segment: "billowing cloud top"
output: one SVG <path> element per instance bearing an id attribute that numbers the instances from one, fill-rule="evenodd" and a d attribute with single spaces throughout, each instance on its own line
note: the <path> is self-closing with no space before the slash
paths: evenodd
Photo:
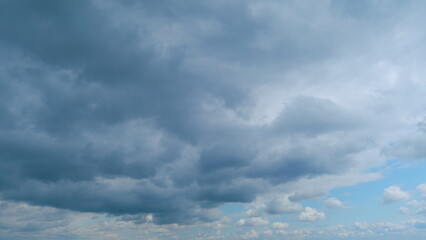
<path id="1" fill-rule="evenodd" d="M 6 0 L 0 3 L 0 189 L 2 199 L 83 212 L 107 213 L 132 220 L 151 221 L 157 224 L 173 223 L 188 224 L 218 220 L 222 214 L 216 208 L 228 202 L 252 203 L 265 202 L 259 211 L 274 214 L 303 209 L 295 201 L 323 196 L 332 188 L 376 179 L 379 174 L 367 170 L 383 163 L 385 157 L 411 156 L 418 159 L 423 146 L 412 146 L 413 136 L 404 133 L 415 131 L 415 138 L 423 139 L 420 107 L 411 105 L 413 100 L 424 100 L 421 90 L 425 86 L 414 73 L 422 73 L 421 67 L 412 61 L 409 70 L 398 67 L 403 62 L 423 56 L 424 47 L 408 52 L 403 50 L 421 41 L 424 32 L 409 27 L 414 22 L 424 20 L 414 2 L 389 1 L 386 5 L 374 1 L 225 1 L 59 1 Z M 300 216 L 304 222 L 325 218 L 323 213 L 307 206 Z M 254 216 L 255 222 L 246 221 L 242 224 L 257 225 L 262 218 Z M 401 145 L 388 145 L 401 137 Z"/>

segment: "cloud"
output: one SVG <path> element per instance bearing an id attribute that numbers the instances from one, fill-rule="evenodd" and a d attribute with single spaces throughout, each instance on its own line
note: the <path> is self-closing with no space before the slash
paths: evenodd
<path id="1" fill-rule="evenodd" d="M 382 202 L 384 203 L 382 204 L 389 204 L 393 203 L 398 202 L 409 200 L 411 196 L 410 195 L 409 193 L 402 190 L 401 189 L 399 186 L 393 185 L 384 190 Z"/>
<path id="2" fill-rule="evenodd" d="M 9 232 L 19 232 L 29 236 L 32 234 L 37 234 L 41 232 L 51 233 L 57 236 L 53 229 L 55 229 L 68 226 L 73 220 L 72 212 L 64 210 L 60 210 L 48 207 L 40 207 L 30 206 L 24 203 L 17 203 L 6 201 L 0 201 L 0 213 L 2 217 L 0 220 L 0 235 L 12 238 L 13 235 Z"/>
<path id="3" fill-rule="evenodd" d="M 410 124 L 400 119 L 417 119 L 421 108 L 412 104 L 424 99 L 424 85 L 414 76 L 421 76 L 423 67 L 403 70 L 394 66 L 408 66 L 402 56 L 410 56 L 410 62 L 423 62 L 420 50 L 407 55 L 407 47 L 423 44 L 420 37 L 402 42 L 395 36 L 422 36 L 423 32 L 416 28 L 394 28 L 395 24 L 407 27 L 422 20 L 422 12 L 410 13 L 419 7 L 392 2 L 384 9 L 377 3 L 338 3 L 326 1 L 311 5 L 299 2 L 267 1 L 205 2 L 197 1 L 156 3 L 132 1 L 67 1 L 2 1 L 0 11 L 0 112 L 0 193 L 5 200 L 86 213 L 106 213 L 134 223 L 177 224 L 196 224 L 223 219 L 217 208 L 228 202 L 251 203 L 263 198 L 262 214 L 280 214 L 303 210 L 298 201 L 322 197 L 335 187 L 352 185 L 381 178 L 379 173 L 365 171 L 385 163 L 385 155 L 420 157 L 422 141 L 402 140 L 392 150 L 380 147 L 410 131 Z M 302 220 L 319 219 L 325 214 L 306 207 L 301 216 Z M 413 72 L 411 85 L 406 84 L 405 72 Z M 383 202 L 392 202 L 399 197 L 385 197 Z M 399 146 L 416 151 L 395 150 Z M 267 201 L 265 196 L 276 196 Z"/>
<path id="4" fill-rule="evenodd" d="M 373 181 L 381 178 L 380 173 L 346 173 L 344 174 L 328 174 L 315 177 L 308 178 L 308 177 L 298 179 L 298 180 L 283 184 L 280 186 L 279 191 L 284 191 L 289 193 L 289 200 L 294 201 L 299 201 L 309 199 L 318 199 L 327 195 L 329 190 L 337 187 L 350 186 L 364 182 Z"/>
<path id="5" fill-rule="evenodd" d="M 270 229 L 263 231 L 263 239 L 272 239 L 276 240 L 285 238 L 286 239 L 365 239 L 388 238 L 392 238 L 396 236 L 400 238 L 416 238 L 421 239 L 423 234 L 416 230 L 415 223 L 420 223 L 423 221 L 412 221 L 410 222 L 393 223 L 387 222 L 359 222 L 348 225 L 333 225 L 325 227 L 289 229 L 283 230 L 270 230 Z"/>
<path id="6" fill-rule="evenodd" d="M 151 215 L 147 215 L 145 218 L 146 222 L 149 223 L 147 222 L 152 222 L 153 220 L 153 216 Z"/>
<path id="7" fill-rule="evenodd" d="M 276 118 L 273 123 L 273 130 L 277 132 L 284 131 L 282 132 L 295 133 L 312 134 L 314 135 L 326 132 L 343 130 L 344 129 L 354 129 L 360 122 L 360 121 L 333 102 L 325 99 L 320 99 L 304 96 L 299 96 L 291 102 L 286 105 L 281 113 Z"/>
<path id="8" fill-rule="evenodd" d="M 262 196 L 257 197 L 257 199 L 251 203 L 247 205 L 248 209 L 245 214 L 251 217 L 268 216 L 273 215 L 286 214 L 299 212 L 303 210 L 303 205 L 299 203 L 289 200 L 289 194 L 274 193 L 272 194 L 265 194 Z"/>
<path id="9" fill-rule="evenodd" d="M 409 208 L 405 207 L 400 207 L 399 210 L 400 213 L 403 214 L 408 214 L 410 212 Z"/>
<path id="10" fill-rule="evenodd" d="M 240 219 L 236 224 L 239 226 L 243 226 L 252 227 L 264 225 L 268 224 L 270 223 L 266 220 L 260 217 L 250 217 L 252 218 L 244 219 Z"/>
<path id="11" fill-rule="evenodd" d="M 266 205 L 265 212 L 269 214 L 278 214 L 289 213 L 298 212 L 302 210 L 303 208 L 301 204 L 292 202 L 289 200 L 288 195 L 277 195 Z"/>
<path id="12" fill-rule="evenodd" d="M 422 196 L 422 197 L 426 198 L 426 184 L 421 184 L 417 186 L 416 189 Z"/>
<path id="13" fill-rule="evenodd" d="M 324 201 L 327 207 L 330 208 L 337 208 L 335 207 L 341 208 L 345 206 L 343 204 L 339 199 L 335 198 L 329 198 Z"/>
<path id="14" fill-rule="evenodd" d="M 409 160 L 424 160 L 425 152 L 423 142 L 425 141 L 425 137 L 423 132 L 417 133 L 412 136 L 405 136 L 393 145 L 388 147 L 384 149 L 384 153 L 391 157 L 399 158 Z"/>
<path id="15" fill-rule="evenodd" d="M 280 101 L 286 104 L 277 108 L 271 121 L 259 122 L 257 89 L 266 82 L 253 80 L 251 66 L 256 66 L 264 72 L 271 66 L 280 69 L 275 60 L 287 55 L 277 54 L 293 49 L 297 52 L 280 60 L 282 64 L 304 62 L 312 56 L 319 59 L 325 57 L 327 53 L 309 53 L 297 46 L 298 40 L 286 39 L 276 46 L 278 52 L 262 49 L 258 33 L 254 29 L 274 23 L 263 20 L 261 6 L 254 3 L 241 3 L 244 10 L 234 5 L 223 3 L 212 9 L 211 3 L 188 2 L 188 9 L 170 1 L 165 5 L 130 2 L 108 2 L 94 1 L 59 4 L 51 0 L 39 5 L 29 0 L 19 3 L 7 0 L 1 13 L 1 22 L 14 22 L 14 27 L 4 24 L 0 26 L 2 47 L 5 51 L 1 61 L 2 110 L 0 142 L 1 193 L 5 199 L 83 212 L 106 213 L 117 215 L 153 216 L 152 220 L 158 224 L 178 223 L 183 224 L 217 220 L 221 217 L 215 209 L 226 202 L 253 202 L 259 195 L 272 193 L 278 185 L 326 174 L 340 174 L 353 167 L 357 154 L 375 146 L 360 144 L 359 137 L 350 138 L 363 126 L 362 117 L 327 97 L 295 93 Z M 266 210 L 272 214 L 293 211 L 300 207 L 281 200 L 273 200 Z M 169 14 L 166 5 L 176 9 L 179 20 Z M 240 70 L 230 68 L 236 58 L 242 65 Z M 288 23 L 295 26 L 310 24 L 304 21 Z M 328 43 L 312 41 L 313 46 L 322 46 Z M 258 61 L 253 63 L 252 56 L 259 56 Z M 276 85 L 276 79 L 266 81 Z M 228 9 L 226 15 L 220 9 Z M 204 12 L 203 17 L 195 13 Z"/>
<path id="16" fill-rule="evenodd" d="M 304 211 L 299 214 L 298 219 L 299 221 L 310 222 L 322 220 L 326 217 L 324 212 L 321 212 L 313 208 L 309 207 L 305 207 Z"/>
<path id="17" fill-rule="evenodd" d="M 423 215 L 426 216 L 426 201 L 425 201 L 412 200 L 407 203 L 408 206 L 414 208 L 415 213 L 419 215 Z"/>
<path id="18" fill-rule="evenodd" d="M 248 239 L 257 238 L 259 237 L 259 233 L 257 231 L 253 230 L 251 230 L 251 231 L 243 233 L 241 236 L 241 239 Z"/>
<path id="19" fill-rule="evenodd" d="M 289 224 L 284 222 L 276 222 L 272 223 L 272 228 L 275 229 L 284 229 L 289 227 Z"/>

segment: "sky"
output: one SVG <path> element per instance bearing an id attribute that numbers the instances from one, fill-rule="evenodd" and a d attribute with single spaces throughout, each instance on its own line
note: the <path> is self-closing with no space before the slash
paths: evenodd
<path id="1" fill-rule="evenodd" d="M 426 60 L 426 2 L 419 0 L 214 0 L 160 0 L 156 1 L 116 0 L 0 0 L 0 238 L 13 240 L 36 239 L 82 239 L 199 240 L 204 239 L 243 240 L 279 240 L 355 240 L 398 239 L 417 240 L 426 239 L 426 71 L 423 65 Z"/>

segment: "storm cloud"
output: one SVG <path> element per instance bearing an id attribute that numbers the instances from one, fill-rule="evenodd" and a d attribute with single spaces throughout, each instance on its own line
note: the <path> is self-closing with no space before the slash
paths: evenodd
<path id="1" fill-rule="evenodd" d="M 384 95 L 374 90 L 381 80 L 370 81 L 376 74 L 376 68 L 387 69 L 387 63 L 372 66 L 357 59 L 380 62 L 380 56 L 373 60 L 364 52 L 385 40 L 388 32 L 397 31 L 392 13 L 399 8 L 404 13 L 399 1 L 391 1 L 386 7 L 372 1 L 309 1 L 312 5 L 277 1 L 59 1 L 7 0 L 0 3 L 0 190 L 3 199 L 82 212 L 107 213 L 136 221 L 152 214 L 154 222 L 159 224 L 172 223 L 186 224 L 218 220 L 222 215 L 216 208 L 228 202 L 250 203 L 267 193 L 284 192 L 286 206 L 300 206 L 290 201 L 318 196 L 318 192 L 295 187 L 299 182 L 360 174 L 381 162 L 384 158 L 379 156 L 384 141 L 375 133 L 396 126 L 380 120 L 393 116 Z M 275 198 L 265 211 L 274 214 L 288 210 Z M 371 69 L 367 76 L 349 70 L 347 66 Z M 317 190 L 323 193 L 335 186 L 325 182 Z M 367 106 L 362 102 L 368 97 L 374 100 Z M 350 86 L 345 84 L 347 78 L 354 78 Z M 375 23 L 359 28 L 367 20 Z M 318 211 L 314 218 L 325 218 Z M 382 54 L 387 51 L 384 47 L 377 50 Z M 346 180 L 350 184 L 361 180 Z M 409 113 L 411 108 L 400 107 Z"/>

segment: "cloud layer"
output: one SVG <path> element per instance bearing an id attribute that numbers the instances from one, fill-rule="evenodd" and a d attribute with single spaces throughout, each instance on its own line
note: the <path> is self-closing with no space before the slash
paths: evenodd
<path id="1" fill-rule="evenodd" d="M 413 145 L 411 131 L 415 131 L 415 137 L 423 140 L 419 108 L 408 104 L 413 100 L 425 100 L 420 90 L 425 88 L 416 76 L 423 70 L 414 63 L 407 70 L 397 66 L 408 58 L 398 58 L 407 47 L 419 42 L 421 38 L 403 39 L 407 35 L 425 35 L 408 26 L 424 16 L 418 12 L 408 15 L 419 3 L 415 1 L 403 5 L 398 0 L 383 5 L 376 1 L 311 1 L 307 3 L 272 1 L 214 1 L 159 1 L 42 1 L 25 0 L 0 2 L 0 112 L 0 192 L 3 199 L 82 212 L 107 213 L 136 222 L 150 220 L 157 224 L 209 222 L 222 219 L 217 207 L 230 202 L 250 203 L 258 201 L 260 205 L 253 217 L 240 225 L 257 225 L 262 222 L 259 215 L 302 211 L 302 206 L 294 202 L 323 196 L 332 188 L 377 179 L 380 174 L 366 171 L 383 163 L 386 157 L 420 156 L 421 144 Z M 325 214 L 307 206 L 298 218 L 303 221 L 323 220 Z M 384 202 L 388 203 L 406 198 L 396 187 L 385 190 Z M 403 52 L 419 59 L 424 47 L 414 52 Z M 330 200 L 328 205 L 341 206 L 339 202 Z M 407 88 L 400 88 L 402 81 L 408 81 Z M 407 26 L 402 30 L 395 23 Z M 401 139 L 397 144 L 387 144 Z"/>

